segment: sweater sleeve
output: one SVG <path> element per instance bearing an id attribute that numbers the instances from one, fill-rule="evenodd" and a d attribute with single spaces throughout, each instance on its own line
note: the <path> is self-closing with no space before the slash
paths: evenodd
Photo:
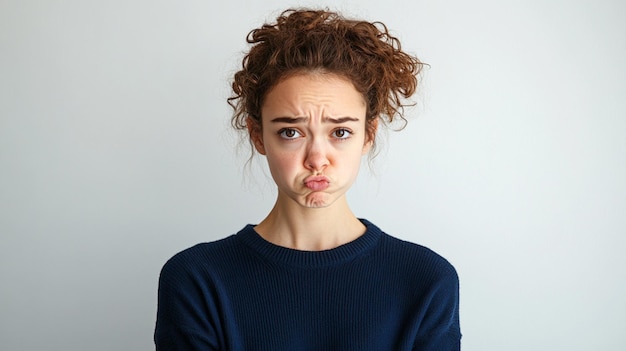
<path id="1" fill-rule="evenodd" d="M 186 260 L 179 257 L 175 257 L 163 267 L 159 280 L 157 318 L 154 339 L 157 351 L 219 351 L 219 340 L 217 336 L 215 318 L 217 312 L 210 298 L 207 298 L 210 293 L 210 288 L 198 278 L 199 274 L 193 271 L 193 266 L 186 263 Z"/>
<path id="2" fill-rule="evenodd" d="M 453 269 L 449 273 L 443 276 L 434 284 L 425 307 L 426 311 L 413 348 L 416 351 L 459 351 L 461 336 L 459 318 L 459 282 L 457 272 Z"/>

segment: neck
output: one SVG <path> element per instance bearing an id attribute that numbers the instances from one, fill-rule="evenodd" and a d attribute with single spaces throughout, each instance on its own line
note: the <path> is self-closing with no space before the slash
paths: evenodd
<path id="1" fill-rule="evenodd" d="M 365 227 L 350 210 L 345 197 L 340 198 L 331 205 L 323 208 L 307 208 L 300 206 L 295 206 L 287 201 L 282 201 L 280 194 L 270 214 L 254 228 L 264 239 L 276 245 L 306 251 L 318 251 L 331 249 L 355 240 L 365 232 Z"/>

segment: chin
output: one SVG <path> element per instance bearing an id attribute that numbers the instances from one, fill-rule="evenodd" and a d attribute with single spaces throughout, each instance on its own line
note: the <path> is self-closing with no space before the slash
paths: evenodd
<path id="1" fill-rule="evenodd" d="M 330 200 L 327 194 L 319 193 L 314 193 L 307 195 L 304 202 L 304 206 L 308 208 L 325 208 L 329 206 L 334 202 Z"/>
<path id="2" fill-rule="evenodd" d="M 327 203 L 323 202 L 307 202 L 305 205 L 306 208 L 316 209 L 317 208 L 325 208 L 329 206 Z"/>

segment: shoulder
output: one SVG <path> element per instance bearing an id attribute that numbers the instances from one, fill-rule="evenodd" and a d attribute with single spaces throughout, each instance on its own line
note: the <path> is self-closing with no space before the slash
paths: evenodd
<path id="1" fill-rule="evenodd" d="M 382 238 L 384 244 L 386 248 L 394 252 L 402 258 L 410 262 L 425 264 L 444 271 L 455 271 L 454 266 L 445 258 L 433 250 L 425 246 L 400 239 L 396 237 L 386 234 L 384 234 Z"/>
<path id="2" fill-rule="evenodd" d="M 228 262 L 233 260 L 241 249 L 235 234 L 222 239 L 211 242 L 200 243 L 179 252 L 166 261 L 161 271 L 161 278 L 172 276 L 184 277 L 183 276 L 205 275 L 209 272 L 217 270 L 224 266 L 228 266 Z"/>
<path id="3" fill-rule="evenodd" d="M 406 274 L 416 276 L 422 279 L 431 280 L 441 280 L 441 279 L 458 282 L 458 276 L 455 268 L 448 260 L 438 253 L 428 247 L 415 243 L 400 239 L 381 231 L 380 244 L 378 248 L 378 255 L 385 261 L 392 265 L 394 269 L 400 270 Z M 374 225 L 368 222 L 368 225 Z"/>

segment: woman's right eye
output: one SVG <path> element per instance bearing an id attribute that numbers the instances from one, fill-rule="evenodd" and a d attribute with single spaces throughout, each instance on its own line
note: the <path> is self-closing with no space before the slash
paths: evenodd
<path id="1" fill-rule="evenodd" d="M 296 129 L 290 128 L 284 128 L 278 131 L 279 136 L 285 139 L 295 139 L 301 136 L 301 135 Z"/>

